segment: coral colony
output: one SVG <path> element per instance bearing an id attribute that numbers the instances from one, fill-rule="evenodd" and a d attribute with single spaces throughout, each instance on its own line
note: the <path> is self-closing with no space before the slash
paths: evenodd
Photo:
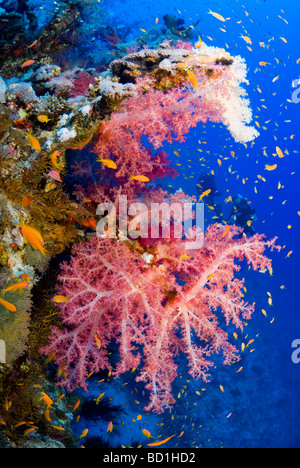
<path id="1" fill-rule="evenodd" d="M 207 227 L 200 248 L 187 249 L 187 237 L 151 237 L 150 220 L 143 238 L 130 239 L 122 233 L 119 218 L 113 237 L 108 230 L 103 236 L 97 235 L 97 205 L 112 202 L 117 210 L 120 197 L 125 197 L 128 205 L 142 203 L 150 212 L 151 205 L 165 203 L 183 205 L 197 200 L 180 191 L 170 193 L 154 183 L 159 179 L 177 174 L 163 148 L 164 142 L 184 142 L 191 128 L 207 121 L 224 124 L 237 142 L 247 143 L 259 134 L 250 124 L 252 118 L 249 101 L 245 98 L 246 64 L 242 58 L 203 43 L 196 47 L 181 40 L 163 40 L 157 47 L 136 46 L 131 53 L 112 60 L 103 72 L 79 67 L 73 69 L 47 61 L 46 31 L 52 41 L 51 28 L 42 32 L 39 48 L 33 45 L 9 66 L 5 61 L 0 79 L 0 141 L 1 157 L 0 180 L 1 240 L 0 244 L 1 282 L 0 320 L 1 338 L 6 344 L 6 363 L 12 366 L 25 354 L 28 359 L 17 375 L 22 375 L 24 386 L 12 391 L 13 379 L 8 372 L 3 381 L 12 395 L 21 392 L 26 403 L 26 389 L 33 389 L 30 397 L 37 420 L 42 419 L 38 409 L 43 404 L 37 384 L 42 377 L 50 389 L 44 369 L 44 361 L 51 362 L 57 372 L 57 384 L 70 391 L 81 385 L 86 390 L 88 376 L 101 370 L 110 371 L 115 378 L 134 368 L 136 381 L 144 383 L 149 398 L 145 410 L 160 413 L 173 406 L 172 384 L 177 375 L 176 357 L 185 353 L 191 378 L 207 381 L 216 354 L 221 354 L 225 365 L 239 360 L 237 348 L 230 341 L 225 329 L 230 323 L 240 330 L 255 308 L 243 300 L 244 280 L 236 276 L 244 260 L 254 270 L 272 272 L 271 262 L 265 255 L 266 248 L 274 249 L 276 240 L 266 241 L 263 235 L 243 236 L 240 227 L 217 224 Z M 50 258 L 71 250 L 71 255 L 62 261 L 58 278 L 47 279 Z M 66 19 L 70 25 L 75 18 L 71 10 L 57 20 L 58 32 Z M 118 348 L 118 360 L 114 366 L 110 361 L 109 350 L 112 343 Z M 16 422 L 12 413 L 1 414 L 1 421 L 10 426 Z M 56 283 L 44 298 L 39 281 L 47 288 L 53 279 Z M 20 411 L 25 421 L 32 419 L 25 406 Z M 76 155 L 73 162 L 67 165 L 67 150 Z M 70 180 L 67 191 L 64 179 Z M 164 218 L 158 223 L 164 227 Z"/>

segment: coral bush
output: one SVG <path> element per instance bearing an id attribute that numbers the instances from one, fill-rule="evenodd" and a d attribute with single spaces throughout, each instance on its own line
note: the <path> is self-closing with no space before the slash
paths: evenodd
<path id="1" fill-rule="evenodd" d="M 226 233 L 224 227 L 212 226 L 206 231 L 204 248 L 189 252 L 188 260 L 182 258 L 185 248 L 184 241 L 157 244 L 155 258 L 151 264 L 147 263 L 140 253 L 130 250 L 125 242 L 93 237 L 87 242 L 75 245 L 70 263 L 63 263 L 59 281 L 58 293 L 67 297 L 68 301 L 59 307 L 65 329 L 52 329 L 49 345 L 40 351 L 46 354 L 55 353 L 55 362 L 65 373 L 65 378 L 58 383 L 70 390 L 80 385 L 87 389 L 86 379 L 89 373 L 105 369 L 112 370 L 116 377 L 133 368 L 138 368 L 136 380 L 144 382 L 150 393 L 150 403 L 145 409 L 160 412 L 175 402 L 171 392 L 171 385 L 177 374 L 177 366 L 173 360 L 181 351 L 187 355 L 192 378 L 207 380 L 209 368 L 213 365 L 212 354 L 223 353 L 224 364 L 229 364 L 238 359 L 237 349 L 229 342 L 227 334 L 219 325 L 220 313 L 225 317 L 226 325 L 232 323 L 238 328 L 243 329 L 243 319 L 249 319 L 254 309 L 253 305 L 248 304 L 241 298 L 244 281 L 234 277 L 239 268 L 235 261 L 245 260 L 255 270 L 271 269 L 271 262 L 263 255 L 266 247 L 274 248 L 274 240 L 266 243 L 263 236 L 256 235 L 251 238 L 235 238 L 240 232 L 240 228 L 232 227 Z M 119 349 L 119 360 L 115 368 L 111 368 L 108 357 L 108 347 L 113 339 L 117 342 Z"/>

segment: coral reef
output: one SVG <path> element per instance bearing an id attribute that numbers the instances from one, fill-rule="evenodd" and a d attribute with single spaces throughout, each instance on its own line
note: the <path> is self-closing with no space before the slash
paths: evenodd
<path id="1" fill-rule="evenodd" d="M 33 447 L 79 446 L 72 435 L 68 405 L 73 396 L 67 395 L 64 400 L 45 369 L 46 364 L 59 369 L 59 384 L 70 390 L 79 384 L 86 388 L 86 378 L 90 372 L 108 369 L 117 377 L 131 368 L 140 368 L 136 379 L 143 382 L 150 393 L 150 402 L 146 409 L 161 412 L 175 401 L 170 390 L 177 368 L 174 359 L 181 352 L 188 354 L 191 375 L 195 378 L 207 378 L 213 352 L 222 352 L 226 365 L 238 358 L 236 350 L 217 323 L 217 309 L 221 309 L 227 324 L 231 321 L 238 327 L 242 327 L 241 317 L 250 317 L 254 307 L 240 299 L 243 282 L 235 278 L 236 260 L 246 259 L 254 269 L 272 268 L 270 262 L 263 254 L 265 247 L 274 247 L 274 241 L 266 242 L 262 236 L 237 239 L 241 231 L 233 226 L 224 234 L 224 227 L 214 226 L 207 231 L 205 248 L 191 254 L 188 262 L 181 258 L 185 251 L 184 240 L 163 240 L 125 241 L 119 231 L 115 240 L 96 237 L 96 208 L 99 203 L 124 195 L 134 203 L 186 202 L 193 199 L 179 191 L 173 195 L 152 184 L 166 176 L 177 176 L 163 147 L 164 142 L 183 141 L 191 128 L 208 120 L 225 124 L 236 141 L 247 142 L 259 135 L 251 125 L 251 110 L 242 85 L 246 83 L 246 65 L 241 57 L 233 57 L 223 49 L 209 47 L 203 43 L 199 49 L 193 45 L 194 30 L 170 15 L 166 15 L 164 26 L 157 25 L 144 36 L 132 42 L 125 42 L 128 32 L 116 26 L 101 26 L 97 29 L 110 53 L 90 65 L 93 45 L 89 46 L 86 61 L 80 52 L 86 47 L 78 36 L 81 27 L 82 3 L 77 0 L 61 2 L 51 18 L 42 24 L 26 0 L 18 2 L 0 2 L 0 19 L 4 18 L 0 34 L 1 77 L 0 81 L 0 338 L 6 342 L 6 363 L 0 369 L 0 387 L 4 405 L 0 410 L 0 422 L 6 436 L 0 441 L 4 446 Z M 52 301 L 58 268 L 57 256 L 69 254 L 73 244 L 71 261 L 62 263 L 57 292 L 68 297 L 67 302 L 56 307 Z M 107 349 L 113 338 L 119 346 L 120 359 L 114 369 L 109 359 Z M 49 413 L 40 392 L 45 392 L 54 404 Z M 79 60 L 74 67 L 74 52 Z"/>

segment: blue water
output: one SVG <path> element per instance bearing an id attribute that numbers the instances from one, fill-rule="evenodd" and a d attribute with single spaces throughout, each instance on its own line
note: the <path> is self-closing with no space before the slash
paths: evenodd
<path id="1" fill-rule="evenodd" d="M 92 446 L 93 437 L 101 437 L 98 447 L 108 443 L 115 447 L 146 444 L 147 440 L 140 430 L 147 428 L 155 438 L 161 435 L 161 439 L 175 435 L 164 447 L 300 447 L 300 441 L 300 364 L 293 364 L 291 357 L 293 340 L 300 339 L 299 300 L 299 220 L 299 184 L 300 162 L 299 127 L 300 104 L 292 103 L 292 81 L 300 77 L 298 34 L 299 2 L 274 0 L 214 1 L 201 2 L 190 0 L 180 1 L 168 0 L 135 2 L 131 0 L 101 0 L 101 2 L 82 2 L 82 35 L 86 42 L 82 47 L 89 51 L 93 47 L 101 49 L 101 40 L 94 32 L 99 8 L 106 10 L 106 24 L 130 28 L 127 41 L 141 35 L 140 28 L 147 30 L 167 13 L 184 19 L 186 25 L 194 24 L 200 18 L 201 37 L 207 44 L 225 48 L 233 55 L 241 55 L 247 61 L 249 86 L 247 90 L 253 111 L 253 120 L 260 124 L 260 137 L 246 147 L 234 141 L 224 126 L 207 123 L 191 130 L 184 144 L 164 145 L 180 174 L 175 180 L 165 182 L 192 195 L 197 193 L 196 183 L 200 172 L 214 170 L 223 210 L 228 217 L 231 208 L 223 201 L 230 195 L 243 194 L 256 210 L 255 230 L 266 234 L 267 238 L 278 237 L 278 243 L 284 247 L 281 252 L 272 254 L 274 272 L 272 277 L 256 272 L 243 271 L 247 281 L 247 301 L 256 303 L 256 312 L 246 328 L 249 338 L 255 342 L 242 353 L 242 361 L 226 369 L 220 362 L 212 372 L 211 383 L 190 382 L 184 362 L 180 362 L 180 374 L 173 386 L 174 396 L 180 395 L 171 413 L 161 415 L 145 414 L 142 409 L 146 401 L 143 394 L 143 386 L 134 384 L 134 376 L 129 375 L 117 381 L 110 379 L 99 385 L 100 378 L 91 379 L 89 393 L 78 392 L 79 396 L 89 401 L 105 391 L 106 402 L 124 411 L 107 410 L 106 418 L 83 411 L 79 422 L 73 425 L 77 436 L 88 426 L 90 435 L 85 439 L 85 447 Z M 276 146 L 289 153 L 282 159 L 275 158 L 279 168 L 271 172 L 265 170 L 265 164 L 273 164 Z M 231 19 L 227 24 L 227 32 L 222 31 L 223 23 L 207 13 L 209 9 Z M 251 36 L 252 43 L 250 52 L 240 35 Z M 112 433 L 105 432 L 110 419 L 115 425 Z M 45 19 L 52 4 L 49 0 L 45 7 Z M 217 161 L 220 156 L 227 157 L 220 166 Z M 268 305 L 269 292 L 272 296 L 273 306 Z M 205 157 L 205 166 L 201 166 L 200 157 Z M 259 66 L 260 61 L 267 62 L 266 66 Z M 267 317 L 262 314 L 261 309 L 267 310 Z M 180 157 L 175 156 L 174 151 L 179 151 Z M 103 58 L 99 57 L 97 67 Z M 242 365 L 244 370 L 237 372 Z"/>

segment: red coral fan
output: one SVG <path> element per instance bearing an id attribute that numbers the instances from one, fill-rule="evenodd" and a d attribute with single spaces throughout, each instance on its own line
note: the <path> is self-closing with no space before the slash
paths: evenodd
<path id="1" fill-rule="evenodd" d="M 84 95 L 88 89 L 90 84 L 93 84 L 95 81 L 95 77 L 99 76 L 97 74 L 91 75 L 84 71 L 80 72 L 80 74 L 79 72 L 73 80 L 73 86 L 69 94 L 70 98 L 74 98 L 78 96 Z"/>
<path id="2" fill-rule="evenodd" d="M 55 353 L 55 361 L 65 372 L 65 378 L 58 383 L 71 391 L 78 385 L 87 388 L 86 380 L 89 373 L 105 369 L 110 369 L 115 377 L 135 367 L 137 375 L 136 380 L 144 382 L 150 393 L 150 403 L 145 409 L 160 412 L 174 403 L 171 386 L 177 374 L 177 366 L 173 359 L 181 352 L 187 354 L 192 378 L 207 380 L 209 368 L 213 365 L 211 357 L 213 353 L 223 353 L 224 364 L 229 364 L 238 359 L 237 349 L 228 340 L 227 334 L 219 325 L 218 316 L 224 315 L 227 326 L 231 321 L 238 328 L 243 328 L 242 319 L 249 319 L 254 309 L 241 298 L 244 281 L 234 277 L 239 268 L 236 262 L 246 260 L 254 269 L 271 270 L 271 261 L 263 255 L 266 247 L 274 248 L 275 239 L 265 243 L 263 235 L 256 235 L 250 238 L 235 238 L 242 231 L 233 225 L 228 231 L 222 226 L 208 227 L 203 248 L 188 252 L 188 257 L 182 254 L 186 252 L 184 240 L 158 244 L 154 260 L 149 265 L 139 253 L 131 251 L 125 242 L 93 237 L 88 242 L 75 245 L 70 263 L 64 263 L 59 279 L 60 283 L 58 293 L 68 297 L 68 302 L 59 306 L 65 329 L 53 329 L 48 346 L 40 351 L 44 354 Z M 107 348 L 113 339 L 119 346 L 119 362 L 114 370 L 110 367 Z M 206 345 L 196 345 L 199 340 Z"/>

